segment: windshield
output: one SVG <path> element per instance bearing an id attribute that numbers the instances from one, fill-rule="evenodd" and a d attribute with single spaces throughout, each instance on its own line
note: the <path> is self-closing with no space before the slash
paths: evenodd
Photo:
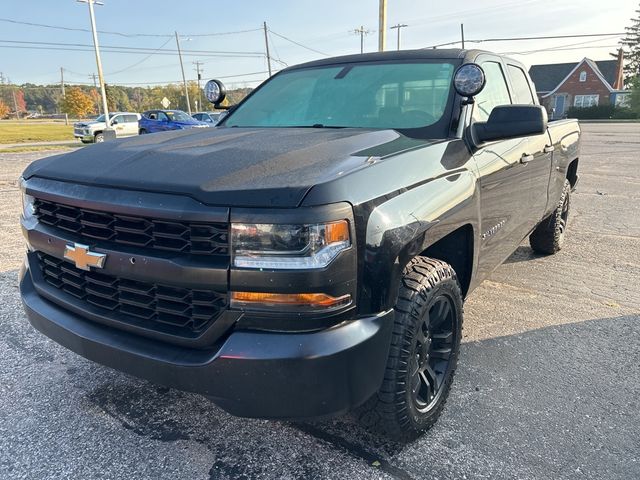
<path id="1" fill-rule="evenodd" d="M 182 111 L 165 111 L 166 115 L 168 116 L 171 121 L 178 122 L 193 122 L 194 120 L 193 118 L 186 113 Z"/>
<path id="2" fill-rule="evenodd" d="M 229 116 L 225 123 L 228 127 L 348 127 L 408 129 L 432 125 L 442 118 L 448 101 L 454 67 L 452 63 L 441 62 L 433 63 L 422 62 L 418 63 L 374 63 L 301 69 L 281 73 L 264 84 Z"/>
<path id="3" fill-rule="evenodd" d="M 103 114 L 98 117 L 97 117 L 95 121 L 98 122 L 103 122 L 105 121 L 105 117 L 104 114 Z M 109 116 L 110 119 L 113 119 L 116 114 L 114 114 L 110 113 Z"/>

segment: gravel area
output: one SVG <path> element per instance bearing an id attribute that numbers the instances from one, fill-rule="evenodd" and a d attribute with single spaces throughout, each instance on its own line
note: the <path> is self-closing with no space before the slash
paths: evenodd
<path id="1" fill-rule="evenodd" d="M 580 181 L 573 203 L 566 248 L 554 257 L 536 256 L 525 243 L 467 300 L 463 344 L 457 377 L 443 417 L 433 429 L 414 442 L 399 445 L 373 436 L 348 417 L 320 423 L 290 423 L 241 419 L 230 416 L 202 397 L 157 386 L 90 362 L 53 343 L 30 327 L 23 313 L 17 287 L 17 273 L 25 247 L 18 223 L 20 203 L 16 179 L 24 168 L 43 153 L 0 154 L 0 402 L 0 479 L 136 478 L 147 479 L 291 479 L 295 478 L 496 479 L 625 479 L 640 478 L 640 150 L 640 124 L 585 124 L 579 171 Z"/>

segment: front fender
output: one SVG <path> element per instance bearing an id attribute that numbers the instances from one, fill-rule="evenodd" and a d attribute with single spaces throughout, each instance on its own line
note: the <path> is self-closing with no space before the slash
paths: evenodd
<path id="1" fill-rule="evenodd" d="M 464 170 L 436 178 L 390 199 L 372 210 L 367 223 L 364 259 L 362 303 L 365 308 L 369 307 L 373 311 L 392 308 L 395 303 L 403 269 L 410 260 L 453 231 L 465 225 L 472 225 L 474 234 L 477 239 L 479 211 L 479 190 L 476 176 L 472 171 Z M 474 269 L 477 256 L 474 251 Z"/>

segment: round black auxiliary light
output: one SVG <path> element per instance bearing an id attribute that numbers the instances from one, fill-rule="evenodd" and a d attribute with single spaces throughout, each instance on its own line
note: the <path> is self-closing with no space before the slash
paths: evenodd
<path id="1" fill-rule="evenodd" d="M 480 93 L 483 89 L 486 83 L 486 78 L 483 69 L 478 65 L 474 63 L 467 63 L 460 66 L 456 71 L 454 75 L 454 87 L 457 93 L 464 97 L 470 98 Z"/>
<path id="2" fill-rule="evenodd" d="M 215 105 L 219 104 L 225 99 L 226 95 L 226 89 L 224 85 L 221 81 L 214 79 L 208 81 L 205 85 L 204 90 L 205 96 L 209 102 Z"/>

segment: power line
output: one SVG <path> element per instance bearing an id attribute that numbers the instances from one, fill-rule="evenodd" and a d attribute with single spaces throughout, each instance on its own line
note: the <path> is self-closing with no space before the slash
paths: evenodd
<path id="1" fill-rule="evenodd" d="M 119 70 L 112 72 L 107 73 L 106 75 L 115 75 L 126 71 L 138 65 L 139 65 L 147 60 L 158 52 L 172 40 L 172 38 L 168 38 L 160 47 L 153 52 L 149 54 L 142 59 L 135 63 L 129 66 Z"/>
<path id="2" fill-rule="evenodd" d="M 566 35 L 544 36 L 514 37 L 479 39 L 474 40 L 466 39 L 465 42 L 477 43 L 492 42 L 515 41 L 541 40 L 552 39 L 597 37 L 611 37 L 623 35 L 625 33 L 599 33 L 597 34 L 588 34 Z M 426 49 L 459 44 L 460 40 L 450 42 L 433 45 L 422 48 Z"/>
<path id="3" fill-rule="evenodd" d="M 89 29 L 70 27 L 21 21 L 5 18 L 0 18 L 0 21 L 7 23 L 37 27 L 69 31 L 88 32 L 92 32 Z M 124 37 L 150 37 L 173 38 L 173 34 L 156 34 L 134 33 L 126 33 L 111 31 L 98 30 L 98 32 L 102 34 L 113 35 Z M 189 37 L 204 37 L 213 36 L 234 35 L 262 30 L 259 28 L 255 28 L 251 29 L 223 32 L 218 32 L 199 34 L 190 34 Z"/>
<path id="4" fill-rule="evenodd" d="M 308 50 L 319 54 L 325 56 L 331 56 L 328 54 L 320 51 L 302 44 L 285 36 L 278 33 L 270 29 L 269 28 L 269 32 L 283 39 Z"/>
<path id="5" fill-rule="evenodd" d="M 132 51 L 139 54 L 163 52 L 172 55 L 176 54 L 178 50 L 172 49 L 165 49 L 161 48 L 155 49 L 148 47 L 133 47 L 121 46 L 105 45 L 100 47 L 103 49 L 114 49 Z M 33 45 L 60 46 L 71 47 L 92 47 L 88 44 L 76 43 L 48 42 L 29 41 L 17 40 L 0 40 L 0 43 L 11 43 Z M 227 51 L 205 50 L 183 50 L 183 53 L 206 54 L 215 54 L 244 55 L 262 55 L 262 52 L 242 51 Z"/>

